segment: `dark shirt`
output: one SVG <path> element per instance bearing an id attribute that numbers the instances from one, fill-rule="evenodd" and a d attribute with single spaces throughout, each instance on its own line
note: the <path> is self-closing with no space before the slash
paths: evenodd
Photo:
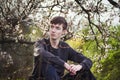
<path id="1" fill-rule="evenodd" d="M 70 60 L 77 63 L 82 65 L 83 66 L 82 70 L 86 70 L 91 68 L 92 64 L 92 61 L 88 58 L 83 55 L 84 54 L 79 53 L 74 50 L 66 43 L 62 41 L 60 41 L 57 49 L 53 48 L 50 44 L 50 40 L 48 39 L 44 39 L 37 41 L 34 46 L 34 49 L 36 49 L 35 52 L 36 53 L 40 55 L 36 56 L 35 57 L 35 62 L 34 67 L 37 68 L 40 57 L 41 59 L 41 64 L 45 63 L 53 65 L 56 69 L 56 70 L 59 74 L 61 77 L 64 73 L 64 63 L 68 61 L 69 60 Z"/>

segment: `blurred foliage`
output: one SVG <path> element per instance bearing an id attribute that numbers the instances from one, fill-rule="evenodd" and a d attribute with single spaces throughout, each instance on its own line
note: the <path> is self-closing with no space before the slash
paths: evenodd
<path id="1" fill-rule="evenodd" d="M 83 32 L 79 31 L 78 33 L 84 33 L 81 35 L 79 35 L 84 37 L 78 40 L 77 38 L 75 39 L 76 38 L 66 41 L 72 46 L 73 46 L 74 49 L 79 50 L 77 49 L 82 49 L 81 51 L 83 54 L 91 59 L 92 59 L 93 63 L 93 65 L 92 69 L 91 69 L 95 76 L 96 76 L 97 80 L 119 80 L 120 74 L 120 57 L 119 59 L 120 55 L 120 26 L 110 26 L 109 29 L 109 33 L 110 35 L 106 37 L 106 41 L 105 43 L 107 44 L 103 45 L 103 43 L 102 38 L 98 37 L 101 34 L 96 31 L 97 34 L 95 35 L 100 39 L 98 39 L 99 47 L 96 45 L 96 41 L 94 39 L 93 35 L 88 32 L 90 32 L 88 28 L 85 28 L 81 31 Z M 84 44 L 82 43 L 83 41 L 84 43 Z"/>
<path id="2" fill-rule="evenodd" d="M 109 39 L 108 40 L 109 47 L 108 52 L 108 57 L 104 59 L 101 61 L 102 65 L 102 71 L 100 73 L 99 79 L 101 80 L 105 79 L 103 80 L 119 80 L 120 78 L 120 26 L 113 26 L 110 28 L 111 34 L 111 35 Z"/>
<path id="3" fill-rule="evenodd" d="M 84 44 L 84 40 L 83 40 L 80 38 L 72 38 L 72 39 L 65 41 L 68 43 L 69 43 L 70 46 L 74 49 L 81 49 L 81 48 Z"/>
<path id="4" fill-rule="evenodd" d="M 17 27 L 16 35 L 17 33 L 18 35 L 11 38 L 12 40 L 15 37 L 19 37 L 17 38 L 24 40 L 22 41 L 26 40 L 24 41 L 28 42 L 26 41 L 31 42 L 27 44 L 25 43 L 21 43 L 17 41 L 15 43 L 13 42 L 8 41 L 7 43 L 4 43 L 0 45 L 0 74 L 1 72 L 0 76 L 0 80 L 15 80 L 19 79 L 22 80 L 26 80 L 30 74 L 32 70 L 33 66 L 33 42 L 37 40 L 42 37 L 43 33 L 40 28 L 34 25 L 31 25 L 28 27 L 27 28 L 20 25 L 21 26 L 17 26 Z"/>
<path id="5" fill-rule="evenodd" d="M 29 74 L 32 69 L 31 68 L 33 62 L 32 58 L 33 59 L 32 55 L 33 51 L 33 46 L 31 45 L 32 46 L 24 44 L 22 45 L 18 43 L 10 43 L 12 44 L 7 45 L 9 44 L 4 44 L 4 48 L 6 48 L 5 52 L 1 52 L 0 58 L 1 56 L 0 63 L 0 74 L 1 72 L 0 76 L 0 80 L 15 80 L 19 78 L 21 79 L 22 78 L 26 78 L 26 80 Z"/>
<path id="6" fill-rule="evenodd" d="M 35 41 L 39 39 L 43 36 L 43 33 L 39 27 L 35 26 L 30 26 L 29 31 L 29 32 L 24 35 L 25 37 L 26 38 L 31 40 L 29 41 Z"/>
<path id="7" fill-rule="evenodd" d="M 118 51 L 112 51 L 108 54 L 110 54 L 108 58 L 105 59 L 102 63 L 102 69 L 101 74 L 98 75 L 101 75 L 97 77 L 99 77 L 99 80 L 104 80 L 102 79 L 107 80 L 119 80 L 120 74 L 120 66 L 119 68 L 120 64 L 120 50 L 116 50 Z"/>

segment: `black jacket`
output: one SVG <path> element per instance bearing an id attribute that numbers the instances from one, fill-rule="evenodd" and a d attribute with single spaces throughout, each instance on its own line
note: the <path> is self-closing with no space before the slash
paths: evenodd
<path id="1" fill-rule="evenodd" d="M 40 73 L 38 69 L 41 67 L 37 64 L 40 63 L 41 66 L 43 63 L 51 64 L 56 67 L 56 69 L 60 75 L 61 76 L 63 75 L 64 71 L 64 63 L 68 61 L 69 60 L 70 60 L 77 63 L 81 64 L 83 66 L 82 70 L 86 70 L 90 69 L 92 65 L 92 61 L 86 57 L 82 54 L 77 52 L 71 48 L 68 44 L 62 41 L 59 42 L 58 49 L 56 49 L 57 52 L 54 51 L 56 50 L 51 47 L 49 39 L 44 39 L 37 41 L 34 46 L 34 53 L 38 55 L 36 57 L 35 55 L 34 69 L 33 74 L 36 75 L 36 74 L 38 75 Z"/>

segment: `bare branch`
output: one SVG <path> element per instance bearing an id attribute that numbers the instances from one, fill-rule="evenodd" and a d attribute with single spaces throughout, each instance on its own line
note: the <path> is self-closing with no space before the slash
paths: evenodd
<path id="1" fill-rule="evenodd" d="M 0 12 L 1 11 L 4 18 L 6 18 L 6 17 L 3 11 L 3 9 L 0 5 L 0 10 L 1 8 Z"/>
<path id="2" fill-rule="evenodd" d="M 120 9 L 120 3 L 118 3 L 112 0 L 108 0 L 110 3 L 111 4 L 115 7 Z"/>
<path id="3" fill-rule="evenodd" d="M 28 41 L 22 40 L 18 40 L 18 41 L 10 39 L 9 40 L 5 39 L 6 40 L 0 40 L 0 44 L 9 43 L 16 43 L 25 44 L 29 44 L 33 45 L 35 42 Z"/>
<path id="4" fill-rule="evenodd" d="M 100 47 L 98 41 L 97 36 L 96 38 L 95 33 L 92 27 L 93 24 L 95 26 L 96 26 L 99 32 L 102 34 L 102 32 L 99 26 L 93 23 L 90 18 L 90 14 L 88 10 L 86 10 L 78 0 L 75 0 L 79 5 L 86 14 L 88 15 L 88 19 L 90 27 L 95 38 L 96 43 L 98 47 Z M 92 24 L 92 25 L 91 25 L 91 24 Z"/>

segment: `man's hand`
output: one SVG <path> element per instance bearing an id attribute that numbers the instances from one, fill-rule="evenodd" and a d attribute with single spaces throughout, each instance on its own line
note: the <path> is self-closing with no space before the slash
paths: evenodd
<path id="1" fill-rule="evenodd" d="M 69 65 L 68 63 L 65 63 L 64 66 L 66 69 L 67 70 L 72 74 L 70 75 L 76 75 L 76 72 L 81 70 L 82 69 L 82 65 L 77 65 L 73 64 Z"/>
<path id="2" fill-rule="evenodd" d="M 65 63 L 64 66 L 66 69 L 66 70 L 70 71 L 71 66 L 67 63 Z"/>
<path id="3" fill-rule="evenodd" d="M 72 75 L 76 75 L 76 72 L 81 70 L 82 69 L 82 65 L 77 65 L 71 64 L 70 67 L 69 71 L 71 74 Z"/>

